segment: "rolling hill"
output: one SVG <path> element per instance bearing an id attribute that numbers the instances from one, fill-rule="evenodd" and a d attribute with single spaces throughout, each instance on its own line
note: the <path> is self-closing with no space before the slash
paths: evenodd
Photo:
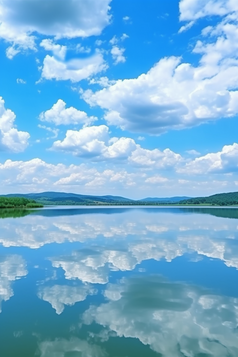
<path id="1" fill-rule="evenodd" d="M 238 205 L 238 192 L 228 192 L 230 193 L 225 193 L 217 194 L 206 197 L 200 197 L 187 199 L 180 202 L 179 203 L 179 204 L 194 205 L 206 205 L 225 206 Z"/>

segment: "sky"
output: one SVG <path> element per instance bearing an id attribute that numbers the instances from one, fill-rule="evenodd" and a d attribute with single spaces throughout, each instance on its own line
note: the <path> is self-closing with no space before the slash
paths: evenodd
<path id="1" fill-rule="evenodd" d="M 238 0 L 76 0 L 0 0 L 0 194 L 58 191 L 97 195 L 119 195 L 132 198 L 180 196 L 203 196 L 223 192 L 238 191 Z"/>

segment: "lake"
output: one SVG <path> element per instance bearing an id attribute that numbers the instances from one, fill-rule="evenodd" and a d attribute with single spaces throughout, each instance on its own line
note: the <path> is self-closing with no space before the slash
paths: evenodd
<path id="1" fill-rule="evenodd" d="M 0 223 L 0 357 L 152 357 L 156 356 L 177 357 L 238 357 L 238 210 L 230 208 L 204 208 L 150 207 L 146 208 L 58 207 L 25 212 L 3 213 Z"/>

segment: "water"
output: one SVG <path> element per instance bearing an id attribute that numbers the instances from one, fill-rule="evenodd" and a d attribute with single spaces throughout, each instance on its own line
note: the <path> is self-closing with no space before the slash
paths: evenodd
<path id="1" fill-rule="evenodd" d="M 53 208 L 29 212 L 10 212 L 0 213 L 0 237 L 0 357 L 152 357 L 156 356 L 177 357 L 238 357 L 238 209 L 184 208 Z"/>

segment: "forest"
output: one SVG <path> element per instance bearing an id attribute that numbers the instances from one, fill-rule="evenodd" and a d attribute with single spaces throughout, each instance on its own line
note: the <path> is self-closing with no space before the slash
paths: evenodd
<path id="1" fill-rule="evenodd" d="M 204 205 L 223 206 L 229 206 L 238 205 L 238 192 L 232 192 L 228 193 L 225 193 L 217 194 L 207 197 L 201 197 L 193 198 L 185 200 L 179 202 L 180 205 Z"/>
<path id="2" fill-rule="evenodd" d="M 34 200 L 27 199 L 23 197 L 0 197 L 0 209 L 4 209 L 21 208 L 39 208 L 43 207 L 42 204 L 38 203 Z"/>

